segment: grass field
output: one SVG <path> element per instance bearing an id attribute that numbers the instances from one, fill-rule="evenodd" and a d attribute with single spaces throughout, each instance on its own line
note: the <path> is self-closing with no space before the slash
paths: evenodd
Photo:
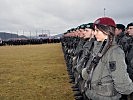
<path id="1" fill-rule="evenodd" d="M 73 93 L 71 89 L 71 84 L 69 84 L 69 80 L 68 75 L 66 69 L 62 51 L 61 46 L 58 42 L 58 44 L 51 44 L 35 45 L 15 46 L 1 46 L 0 49 L 0 100 L 74 100 Z"/>

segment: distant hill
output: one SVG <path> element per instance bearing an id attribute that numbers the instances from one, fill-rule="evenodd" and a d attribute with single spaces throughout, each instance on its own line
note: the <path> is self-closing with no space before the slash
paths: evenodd
<path id="1" fill-rule="evenodd" d="M 19 35 L 10 33 L 4 32 L 0 32 L 0 38 L 3 40 L 7 40 L 13 38 L 27 38 L 27 37 L 23 35 Z"/>

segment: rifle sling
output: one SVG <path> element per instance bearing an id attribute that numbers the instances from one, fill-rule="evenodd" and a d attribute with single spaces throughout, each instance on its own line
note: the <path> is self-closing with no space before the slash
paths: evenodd
<path id="1" fill-rule="evenodd" d="M 94 71 L 100 60 L 103 56 L 108 50 L 112 45 L 108 45 L 108 43 L 105 43 L 108 41 L 105 40 L 102 45 L 98 53 L 93 59 L 90 65 L 87 69 L 87 72 L 89 75 L 87 82 L 88 88 L 91 89 L 91 82 L 93 74 Z M 107 45 L 106 45 L 106 44 L 107 44 Z"/>

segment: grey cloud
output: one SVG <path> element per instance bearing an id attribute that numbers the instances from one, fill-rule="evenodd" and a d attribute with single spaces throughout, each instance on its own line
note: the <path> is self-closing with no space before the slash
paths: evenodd
<path id="1" fill-rule="evenodd" d="M 47 29 L 51 30 L 51 33 L 59 33 L 63 32 L 72 27 L 75 27 L 81 24 L 85 23 L 92 22 L 98 18 L 99 17 L 103 17 L 104 13 L 103 9 L 106 8 L 105 13 L 106 15 L 115 19 L 116 23 L 120 23 L 127 24 L 133 20 L 133 16 L 132 12 L 133 6 L 132 7 L 133 1 L 131 0 L 110 0 L 112 1 L 104 0 L 0 0 L 0 31 L 4 31 L 3 30 L 7 31 L 26 30 L 30 30 L 35 31 L 33 30 Z"/>

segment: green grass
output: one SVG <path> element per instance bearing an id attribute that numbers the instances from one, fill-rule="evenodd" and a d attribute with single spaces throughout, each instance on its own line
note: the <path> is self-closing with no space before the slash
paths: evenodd
<path id="1" fill-rule="evenodd" d="M 51 44 L 35 45 L 15 46 L 4 46 L 0 47 L 0 100 L 74 100 L 73 93 L 71 89 L 71 84 L 69 84 L 69 80 L 68 75 L 66 70 L 66 66 L 64 61 L 63 54 L 61 49 L 61 45 L 59 43 L 57 44 Z"/>

